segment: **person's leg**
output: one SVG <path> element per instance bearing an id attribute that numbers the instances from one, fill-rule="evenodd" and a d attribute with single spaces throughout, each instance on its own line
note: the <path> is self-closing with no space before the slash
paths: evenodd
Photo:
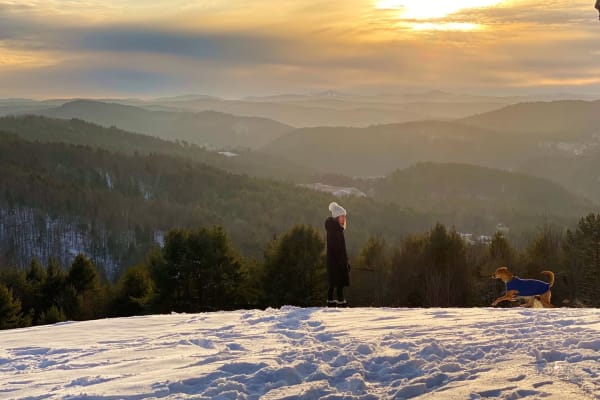
<path id="1" fill-rule="evenodd" d="M 343 290 L 343 286 L 337 286 L 337 300 L 340 302 L 345 302 L 344 297 Z"/>
<path id="2" fill-rule="evenodd" d="M 329 286 L 329 289 L 327 289 L 327 307 L 334 307 L 337 305 L 337 301 L 333 300 L 333 286 Z"/>

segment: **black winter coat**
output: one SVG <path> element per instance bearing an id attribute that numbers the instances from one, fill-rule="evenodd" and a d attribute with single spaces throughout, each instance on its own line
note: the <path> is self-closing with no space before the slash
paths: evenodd
<path id="1" fill-rule="evenodd" d="M 325 228 L 327 232 L 327 266 L 329 286 L 332 287 L 342 287 L 349 286 L 349 267 L 344 234 L 344 230 L 337 220 L 329 216 L 325 223 Z"/>

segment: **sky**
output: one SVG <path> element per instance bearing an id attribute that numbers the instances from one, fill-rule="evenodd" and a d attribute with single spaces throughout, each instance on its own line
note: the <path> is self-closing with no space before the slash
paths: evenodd
<path id="1" fill-rule="evenodd" d="M 15 97 L 42 98 L 67 97 L 151 97 L 193 93 L 232 97 L 286 93 L 305 93 L 331 89 L 359 94 L 396 93 L 435 89 L 467 93 L 506 94 L 546 93 L 600 93 L 600 22 L 592 0 L 343 0 L 204 0 L 200 1 L 156 0 L 0 0 L 0 98 Z"/>

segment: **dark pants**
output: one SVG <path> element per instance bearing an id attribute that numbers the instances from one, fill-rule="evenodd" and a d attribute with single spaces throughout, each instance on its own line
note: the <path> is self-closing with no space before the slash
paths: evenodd
<path id="1" fill-rule="evenodd" d="M 333 301 L 333 297 L 334 289 L 336 289 L 337 295 L 337 300 L 340 301 L 344 301 L 343 288 L 343 286 L 339 286 L 335 287 L 334 286 L 330 286 L 328 290 L 328 301 Z"/>

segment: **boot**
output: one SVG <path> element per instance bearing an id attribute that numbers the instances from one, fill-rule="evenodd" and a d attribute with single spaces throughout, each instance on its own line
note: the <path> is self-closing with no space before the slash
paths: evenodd
<path id="1" fill-rule="evenodd" d="M 346 300 L 339 301 L 338 299 L 337 303 L 337 307 L 345 308 L 349 306 Z"/>

